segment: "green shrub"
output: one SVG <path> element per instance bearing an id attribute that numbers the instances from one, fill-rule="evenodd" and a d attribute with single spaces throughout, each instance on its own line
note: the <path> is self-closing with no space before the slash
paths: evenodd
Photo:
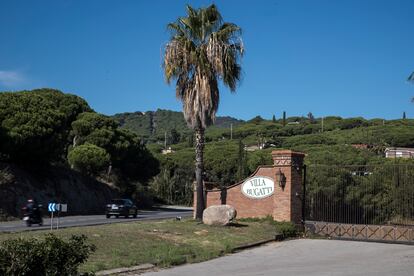
<path id="1" fill-rule="evenodd" d="M 284 222 L 286 221 L 281 222 L 275 221 L 271 215 L 267 215 L 266 217 L 258 218 L 246 218 L 238 219 L 238 221 L 243 222 L 267 222 L 270 224 L 275 225 L 275 227 L 276 233 L 282 235 L 283 240 L 284 239 L 298 236 L 298 231 L 295 225 L 291 222 Z"/>
<path id="2" fill-rule="evenodd" d="M 109 155 L 106 150 L 102 148 L 92 144 L 85 144 L 78 146 L 71 150 L 68 155 L 68 160 L 70 165 L 82 172 L 90 174 L 96 174 L 104 169 L 109 163 L 110 159 Z"/>
<path id="3" fill-rule="evenodd" d="M 43 240 L 33 238 L 29 239 L 18 238 L 4 241 L 0 246 L 0 275 L 31 275 L 35 276 L 54 275 L 77 275 L 79 265 L 86 261 L 90 253 L 95 250 L 95 246 L 90 244 L 86 243 L 86 236 L 83 235 L 79 236 L 74 235 L 67 242 L 61 239 L 52 234 L 48 234 Z"/>
<path id="4" fill-rule="evenodd" d="M 280 233 L 284 239 L 286 238 L 295 237 L 299 234 L 298 233 L 296 226 L 293 223 L 289 222 L 275 222 L 276 227 L 276 231 L 279 235 Z"/>
<path id="5" fill-rule="evenodd" d="M 238 219 L 239 222 L 268 222 L 270 224 L 274 224 L 276 223 L 271 215 L 267 215 L 267 216 L 259 218 L 258 217 L 254 217 L 242 218 Z"/>

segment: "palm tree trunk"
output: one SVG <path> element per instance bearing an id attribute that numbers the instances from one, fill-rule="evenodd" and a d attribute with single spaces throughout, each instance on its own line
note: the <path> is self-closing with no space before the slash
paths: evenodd
<path id="1" fill-rule="evenodd" d="M 196 180 L 197 202 L 195 219 L 201 220 L 205 206 L 204 199 L 204 188 L 203 181 L 204 163 L 203 159 L 204 143 L 204 129 L 200 127 L 195 130 L 196 142 L 195 146 L 196 156 L 195 168 Z"/>

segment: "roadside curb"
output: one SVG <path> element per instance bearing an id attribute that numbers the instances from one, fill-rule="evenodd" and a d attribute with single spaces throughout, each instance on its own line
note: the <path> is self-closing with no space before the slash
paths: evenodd
<path id="1" fill-rule="evenodd" d="M 100 276 L 117 275 L 115 274 L 134 272 L 142 272 L 153 269 L 155 266 L 152 264 L 142 264 L 142 265 L 126 268 L 120 268 L 108 270 L 100 271 L 96 272 L 95 275 Z"/>
<path id="2" fill-rule="evenodd" d="M 195 209 L 192 207 L 186 206 L 170 205 L 155 205 L 151 207 L 154 207 L 152 208 L 165 209 L 181 210 L 184 211 L 192 211 Z"/>
<path id="3" fill-rule="evenodd" d="M 279 234 L 276 234 L 275 237 L 270 239 L 264 240 L 257 242 L 252 243 L 239 246 L 232 249 L 231 252 L 234 253 L 243 250 L 255 247 L 260 246 L 264 244 L 276 241 L 283 241 L 283 236 Z"/>

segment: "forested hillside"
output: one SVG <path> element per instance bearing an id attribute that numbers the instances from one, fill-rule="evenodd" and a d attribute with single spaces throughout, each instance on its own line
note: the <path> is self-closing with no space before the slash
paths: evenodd
<path id="1" fill-rule="evenodd" d="M 0 189 L 13 184 L 9 179 L 21 179 L 15 183 L 29 183 L 17 175 L 10 175 L 12 171 L 5 171 L 5 168 L 14 168 L 14 172 L 27 172 L 31 179 L 36 179 L 40 171 L 46 183 L 54 183 L 60 184 L 55 173 L 53 182 L 47 178 L 55 171 L 65 170 L 65 175 L 79 173 L 87 178 L 102 180 L 115 188 L 122 194 L 133 197 L 141 192 L 152 177 L 159 172 L 159 163 L 147 149 L 138 136 L 134 133 L 125 129 L 121 129 L 113 119 L 107 116 L 94 112 L 82 98 L 51 89 L 36 89 L 38 90 L 15 92 L 4 92 L 0 94 Z M 38 198 L 52 200 L 53 187 L 44 187 L 39 190 Z M 88 185 L 89 181 L 79 185 Z M 6 201 L 0 200 L 0 210 L 1 204 Z"/>
<path id="2" fill-rule="evenodd" d="M 400 162 L 410 162 L 414 164 L 414 160 L 391 160 L 385 158 L 384 151 L 386 147 L 414 147 L 414 120 L 410 119 L 393 120 L 354 118 L 327 117 L 323 118 L 303 117 L 291 117 L 283 119 L 265 120 L 258 116 L 249 121 L 233 127 L 232 140 L 230 128 L 211 128 L 206 131 L 205 163 L 206 175 L 206 181 L 217 182 L 224 187 L 239 181 L 251 174 L 260 165 L 272 163 L 270 152 L 276 149 L 290 149 L 307 153 L 305 160 L 306 164 L 353 165 L 382 164 Z M 179 202 L 188 204 L 191 200 L 191 192 L 193 177 L 194 151 L 190 142 L 184 142 L 172 146 L 173 152 L 169 154 L 161 154 L 163 146 L 159 144 L 149 144 L 148 147 L 161 162 L 161 173 L 151 182 L 151 186 L 162 199 L 171 202 Z"/>
<path id="3" fill-rule="evenodd" d="M 158 109 L 157 111 L 138 112 L 130 113 L 120 113 L 112 116 L 119 124 L 123 128 L 125 128 L 134 132 L 141 137 L 147 142 L 151 142 L 164 141 L 167 133 L 167 139 L 169 143 L 174 144 L 179 142 L 188 140 L 192 133 L 188 128 L 184 119 L 182 112 Z M 217 117 L 213 128 L 229 128 L 231 124 L 235 126 L 243 122 L 243 121 L 228 116 L 226 117 Z"/>
<path id="4" fill-rule="evenodd" d="M 183 204 L 191 204 L 194 178 L 194 158 L 193 135 L 184 122 L 182 113 L 164 110 L 142 113 L 122 113 L 111 117 L 94 112 L 84 100 L 77 96 L 50 89 L 40 89 L 31 91 L 0 93 L 0 161 L 3 168 L 13 167 L 17 171 L 21 170 L 33 172 L 40 171 L 44 172 L 63 169 L 66 174 L 71 171 L 79 175 L 107 183 L 125 195 L 137 198 L 145 194 L 153 196 L 166 203 Z M 306 153 L 305 163 L 310 164 L 351 165 L 382 164 L 393 162 L 413 162 L 414 160 L 391 160 L 383 158 L 385 147 L 414 147 L 414 119 L 393 120 L 331 117 L 315 118 L 311 114 L 307 117 L 294 117 L 266 120 L 258 116 L 246 122 L 227 117 L 218 117 L 216 125 L 206 130 L 205 164 L 205 180 L 215 182 L 225 186 L 238 182 L 252 173 L 259 165 L 271 164 L 271 151 L 277 149 L 291 149 Z M 16 184 L 10 183 L 10 172 L 0 169 L 0 184 L 7 182 L 8 187 Z M 167 147 L 172 147 L 172 152 L 163 155 L 165 132 L 167 132 Z"/>

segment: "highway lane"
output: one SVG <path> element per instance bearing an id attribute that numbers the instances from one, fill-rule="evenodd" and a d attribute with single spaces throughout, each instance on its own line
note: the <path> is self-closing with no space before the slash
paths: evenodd
<path id="1" fill-rule="evenodd" d="M 192 217 L 192 209 L 188 208 L 170 208 L 166 208 L 151 210 L 140 210 L 138 214 L 137 218 L 116 218 L 112 217 L 108 219 L 103 215 L 74 216 L 59 217 L 59 228 L 63 228 L 81 226 L 86 226 L 116 223 L 121 223 L 139 221 L 162 219 L 181 217 Z M 43 226 L 34 225 L 28 228 L 22 220 L 6 222 L 0 222 L 0 233 L 4 232 L 8 232 L 29 231 L 50 229 L 50 218 L 44 217 Z M 56 216 L 53 220 L 53 226 L 55 230 L 57 226 L 57 220 Z"/>

